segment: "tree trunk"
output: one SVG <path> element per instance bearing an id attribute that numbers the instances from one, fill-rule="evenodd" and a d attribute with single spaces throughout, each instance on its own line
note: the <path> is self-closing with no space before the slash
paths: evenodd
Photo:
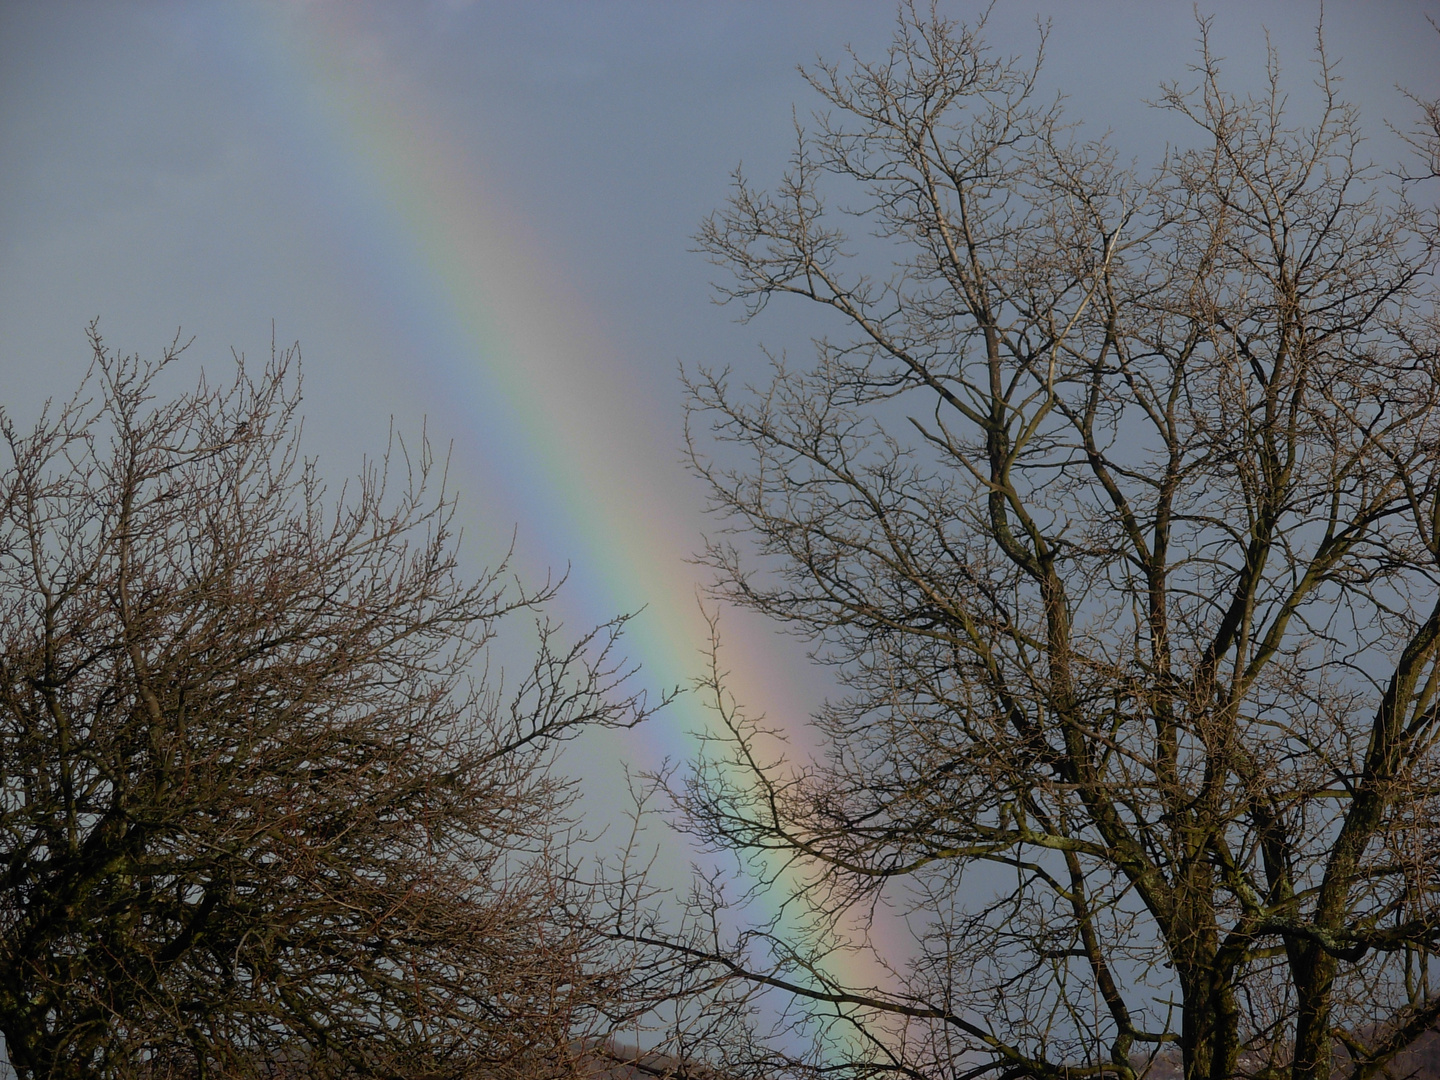
<path id="1" fill-rule="evenodd" d="M 1231 1080 L 1237 1065 L 1240 1045 L 1239 1032 L 1240 1013 L 1231 983 L 1208 966 L 1194 972 L 1181 972 L 1184 1007 L 1181 1040 L 1184 1080 Z"/>
<path id="2" fill-rule="evenodd" d="M 1298 1001 L 1294 1058 L 1292 1068 L 1292 1080 L 1328 1080 L 1332 1064 L 1330 1028 L 1331 988 L 1337 968 L 1336 959 L 1313 941 L 1306 947 L 1296 980 Z"/>

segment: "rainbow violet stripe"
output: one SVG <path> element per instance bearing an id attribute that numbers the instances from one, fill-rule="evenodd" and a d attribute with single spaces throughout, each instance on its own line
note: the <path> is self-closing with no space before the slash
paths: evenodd
<path id="1" fill-rule="evenodd" d="M 537 537 L 552 562 L 574 566 L 565 594 L 567 608 L 590 625 L 644 607 L 627 629 L 625 644 L 648 686 L 688 685 L 704 666 L 710 631 L 701 609 L 702 573 L 686 560 L 699 537 L 662 494 L 676 487 L 677 452 L 627 392 L 639 378 L 605 343 L 560 272 L 539 262 L 520 216 L 487 193 L 437 111 L 360 27 L 365 4 L 255 3 L 225 8 L 220 32 L 259 102 L 289 138 L 354 258 L 370 267 L 398 330 L 419 346 L 429 390 L 472 425 L 488 466 L 500 470 L 522 522 L 521 540 Z M 728 687 L 738 701 L 780 716 L 804 716 L 802 687 L 773 662 L 766 634 L 725 638 Z M 642 770 L 694 757 L 715 716 L 697 694 L 683 697 L 644 728 Z M 859 953 L 836 958 L 833 971 L 854 985 L 875 985 L 883 976 Z M 804 724 L 787 727 L 790 752 L 806 752 Z"/>

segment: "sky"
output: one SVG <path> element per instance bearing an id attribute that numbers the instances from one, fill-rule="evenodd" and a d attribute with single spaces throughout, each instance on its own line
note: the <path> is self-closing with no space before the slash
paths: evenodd
<path id="1" fill-rule="evenodd" d="M 798 118 L 816 105 L 795 68 L 818 57 L 879 56 L 894 31 L 895 9 L 885 0 L 757 2 L 510 2 L 322 0 L 206 2 L 0 2 L 0 401 L 21 421 L 73 388 L 88 362 L 83 329 L 92 318 L 115 349 L 153 356 L 178 332 L 194 337 L 183 372 L 226 371 L 232 349 L 263 359 L 273 340 L 302 347 L 306 449 L 337 479 L 383 448 L 390 425 L 452 447 L 451 484 L 459 494 L 470 566 L 495 561 L 515 540 L 517 569 L 532 581 L 553 570 L 570 574 L 557 612 L 574 632 L 624 611 L 638 611 L 627 645 L 646 686 L 684 685 L 701 670 L 704 628 L 697 599 L 707 575 L 687 560 L 716 523 L 703 515 L 704 493 L 683 466 L 679 365 L 732 365 L 739 381 L 763 379 L 762 344 L 803 356 L 813 323 L 778 306 L 751 325 L 712 301 L 717 270 L 691 249 L 700 220 L 723 201 L 734 168 L 763 183 L 782 169 Z M 1194 61 L 1195 9 L 1187 2 L 1008 3 L 991 10 L 988 37 L 1002 52 L 1029 53 L 1040 21 L 1051 21 L 1044 87 L 1068 95 L 1068 114 L 1143 162 L 1154 161 L 1177 131 L 1146 102 Z M 1331 3 L 1324 13 L 1325 37 L 1383 163 L 1400 155 L 1384 125 L 1413 115 L 1397 87 L 1440 97 L 1440 0 Z M 738 612 L 723 613 L 724 658 L 737 699 L 809 747 L 805 719 L 827 687 L 799 645 Z M 1267 32 L 1302 99 L 1320 6 L 1298 0 L 1212 3 L 1215 46 L 1238 88 L 1262 77 Z M 624 764 L 646 770 L 691 754 L 708 717 L 692 695 L 639 731 L 594 741 L 571 763 L 602 802 L 613 797 Z M 941 9 L 972 22 L 984 7 L 956 0 Z"/>

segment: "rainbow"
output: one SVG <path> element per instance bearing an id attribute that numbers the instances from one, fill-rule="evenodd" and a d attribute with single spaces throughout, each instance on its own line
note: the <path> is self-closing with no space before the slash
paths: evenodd
<path id="1" fill-rule="evenodd" d="M 560 272 L 535 258 L 539 248 L 515 213 L 484 190 L 460 146 L 420 90 L 377 49 L 367 47 L 352 4 L 307 2 L 226 8 L 220 32 L 259 102 L 296 146 L 355 257 L 374 269 L 398 330 L 416 342 L 429 367 L 419 376 L 478 432 L 486 462 L 503 473 L 526 539 L 538 539 L 553 562 L 574 565 L 566 591 L 567 609 L 592 625 L 626 611 L 644 610 L 627 628 L 625 645 L 649 686 L 688 685 L 703 666 L 710 632 L 699 603 L 704 574 L 686 560 L 698 542 L 693 520 L 680 517 L 663 493 L 674 489 L 677 452 L 626 391 L 639 377 L 605 341 Z M 730 689 L 737 700 L 782 717 L 804 716 L 805 690 L 767 657 L 767 641 L 740 637 L 724 642 Z M 697 695 L 687 695 L 642 729 L 641 770 L 693 757 L 714 717 Z M 859 957 L 835 961 L 835 974 L 857 985 L 875 985 L 876 970 Z M 792 750 L 805 751 L 803 724 L 787 728 Z"/>

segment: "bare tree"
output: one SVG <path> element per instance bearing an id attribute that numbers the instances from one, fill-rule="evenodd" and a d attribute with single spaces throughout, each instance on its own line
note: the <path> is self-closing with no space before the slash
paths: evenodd
<path id="1" fill-rule="evenodd" d="M 344 1076 L 560 1076 L 618 1006 L 614 958 L 581 918 L 591 894 L 571 873 L 561 838 L 572 789 L 550 770 L 556 745 L 586 725 L 632 724 L 647 712 L 613 651 L 623 618 L 563 650 L 543 622 L 535 667 L 503 698 L 480 666 L 499 619 L 540 607 L 554 591 L 518 592 L 502 566 L 469 583 L 457 571 L 450 500 L 427 444 L 411 455 L 402 445 L 331 495 L 298 450 L 293 352 L 280 355 L 263 371 L 157 403 L 155 382 L 178 349 L 154 365 L 108 354 L 92 328 L 95 363 L 80 393 L 23 433 L 7 415 L 0 428 L 9 457 L 0 479 L 0 1028 L 21 1077 L 329 1075 Z"/>
<path id="2" fill-rule="evenodd" d="M 1360 157 L 1361 132 L 1321 46 L 1311 100 L 1292 105 L 1271 54 L 1266 90 L 1250 97 L 1228 93 L 1203 35 L 1192 84 L 1166 86 L 1157 105 L 1189 123 L 1196 137 L 1145 176 L 1121 167 L 1106 142 L 1084 141 L 1037 92 L 1038 66 L 991 53 L 974 30 L 907 9 L 888 57 L 805 72 L 824 102 L 773 194 L 737 178 L 731 201 L 705 223 L 699 244 L 735 277 L 721 292 L 752 316 L 781 298 L 816 304 L 840 327 L 802 368 L 777 358 L 768 387 L 736 391 L 723 371 L 692 375 L 692 454 L 728 529 L 706 548 L 723 594 L 808 640 L 846 689 L 815 719 L 826 750 L 818 761 L 786 766 L 711 678 L 729 736 L 677 791 L 689 827 L 709 842 L 799 874 L 788 910 L 809 912 L 800 934 L 750 928 L 727 942 L 716 919 L 675 952 L 703 968 L 787 993 L 836 1036 L 824 1075 L 936 1077 L 1133 1077 L 1179 1053 L 1187 1079 L 1375 1077 L 1440 1018 L 1440 328 L 1433 287 L 1436 217 Z M 850 919 L 882 904 L 910 929 L 911 951 L 878 955 L 893 977 L 859 985 L 826 959 Z M 1428 155 L 1439 145 L 1426 127 L 1413 140 Z"/>

